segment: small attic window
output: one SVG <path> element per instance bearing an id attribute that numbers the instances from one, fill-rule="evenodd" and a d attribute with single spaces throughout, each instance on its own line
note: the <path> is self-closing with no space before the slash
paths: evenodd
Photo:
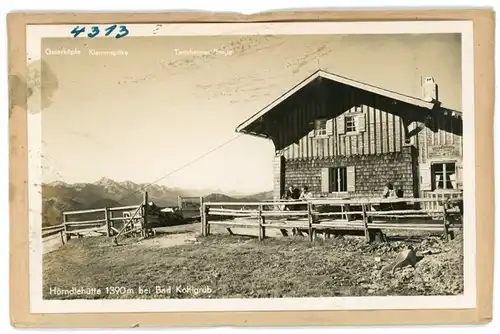
<path id="1" fill-rule="evenodd" d="M 363 112 L 363 107 L 360 103 L 359 105 L 356 105 L 354 109 L 354 112 Z"/>
<path id="2" fill-rule="evenodd" d="M 354 133 L 357 131 L 356 122 L 357 119 L 355 115 L 351 115 L 353 116 L 346 116 L 345 119 L 345 132 L 348 133 Z"/>
<path id="3" fill-rule="evenodd" d="M 325 119 L 319 119 L 314 121 L 314 135 L 317 136 L 326 136 L 327 134 L 327 125 L 326 127 L 327 120 Z"/>

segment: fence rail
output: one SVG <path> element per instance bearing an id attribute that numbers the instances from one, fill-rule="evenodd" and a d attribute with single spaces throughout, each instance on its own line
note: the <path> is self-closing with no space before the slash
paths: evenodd
<path id="1" fill-rule="evenodd" d="M 455 196 L 436 198 L 358 199 L 310 199 L 306 201 L 226 202 L 202 202 L 200 207 L 201 225 L 201 234 L 205 236 L 210 234 L 210 225 L 223 225 L 231 232 L 230 227 L 254 227 L 259 229 L 259 239 L 265 238 L 266 228 L 279 228 L 285 236 L 286 229 L 303 229 L 307 231 L 310 241 L 314 240 L 317 231 L 334 230 L 363 230 L 367 241 L 371 241 L 375 239 L 377 233 L 388 230 L 442 231 L 448 241 L 452 230 L 463 228 L 463 205 L 456 205 L 464 199 Z M 213 219 L 216 217 L 234 218 L 230 220 Z M 429 203 L 433 205 L 421 206 L 422 203 Z"/>
<path id="2" fill-rule="evenodd" d="M 101 212 L 105 211 L 105 208 L 100 208 L 98 209 L 78 210 L 76 211 L 67 211 L 62 214 L 67 216 L 71 215 L 75 215 L 84 214 Z"/>
<path id="3" fill-rule="evenodd" d="M 64 225 L 62 224 L 58 225 L 57 225 L 45 227 L 42 228 L 42 238 L 46 238 L 55 235 L 60 234 L 62 242 L 64 243 Z"/>
<path id="4" fill-rule="evenodd" d="M 450 230 L 463 228 L 463 198 L 450 195 L 441 197 L 382 199 L 369 198 L 355 199 L 321 198 L 310 199 L 306 201 L 218 202 L 204 202 L 203 197 L 179 198 L 179 209 L 183 209 L 184 203 L 189 203 L 188 210 L 192 211 L 196 210 L 201 220 L 201 234 L 205 236 L 210 234 L 210 225 L 224 226 L 231 232 L 231 227 L 249 227 L 258 229 L 260 239 L 265 238 L 266 229 L 270 228 L 284 231 L 291 228 L 299 232 L 304 231 L 308 234 L 310 242 L 315 239 L 317 231 L 324 232 L 344 230 L 353 231 L 363 231 L 367 241 L 372 241 L 379 231 L 390 230 L 442 231 L 447 241 L 450 237 Z M 115 237 L 116 242 L 118 236 L 140 231 L 145 235 L 149 234 L 148 226 L 147 191 L 143 203 L 138 205 L 63 212 L 63 224 L 42 228 L 42 238 L 60 234 L 63 244 L 73 236 L 92 232 Z M 70 221 L 69 219 L 79 215 L 87 215 L 85 220 Z M 103 214 L 90 220 L 88 214 Z M 113 216 L 120 211 L 124 212 L 122 216 Z M 123 226 L 118 226 L 121 221 Z"/>

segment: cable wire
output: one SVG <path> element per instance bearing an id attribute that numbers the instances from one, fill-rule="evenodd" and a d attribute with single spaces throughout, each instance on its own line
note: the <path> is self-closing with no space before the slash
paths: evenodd
<path id="1" fill-rule="evenodd" d="M 225 142 L 214 148 L 202 155 L 194 159 L 174 170 L 168 173 L 148 184 L 144 186 L 139 189 L 132 192 L 126 195 L 122 198 L 117 201 L 122 201 L 138 193 L 159 182 L 170 176 L 175 173 L 181 170 L 202 159 L 212 153 L 218 150 L 239 138 L 244 134 L 241 134 Z"/>

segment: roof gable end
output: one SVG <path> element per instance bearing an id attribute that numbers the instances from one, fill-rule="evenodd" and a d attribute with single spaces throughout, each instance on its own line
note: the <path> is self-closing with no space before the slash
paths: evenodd
<path id="1" fill-rule="evenodd" d="M 318 78 L 322 78 L 347 85 L 356 88 L 403 102 L 423 108 L 432 110 L 435 106 L 441 104 L 437 101 L 427 101 L 423 99 L 399 93 L 385 89 L 369 84 L 331 73 L 322 70 L 318 70 L 273 101 L 265 107 L 242 123 L 236 128 L 236 132 L 245 132 L 245 128 L 276 107 L 295 93 L 299 91 Z"/>

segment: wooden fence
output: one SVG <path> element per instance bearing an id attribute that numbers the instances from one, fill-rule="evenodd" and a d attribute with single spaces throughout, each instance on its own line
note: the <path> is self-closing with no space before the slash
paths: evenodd
<path id="1" fill-rule="evenodd" d="M 42 239 L 58 234 L 60 234 L 63 244 L 75 236 L 80 237 L 86 235 L 104 235 L 110 237 L 115 237 L 115 243 L 120 235 L 126 235 L 132 233 L 140 233 L 145 236 L 154 233 L 148 224 L 148 195 L 145 191 L 143 204 L 118 207 L 113 207 L 63 212 L 63 223 L 59 225 L 46 227 L 42 227 Z"/>
<path id="2" fill-rule="evenodd" d="M 133 206 L 128 206 L 88 210 L 64 212 L 63 217 L 64 217 L 65 233 L 68 239 L 73 235 L 81 236 L 80 235 L 94 232 L 100 234 L 110 237 L 120 232 L 121 228 L 130 219 L 135 220 L 135 222 L 139 222 L 140 217 L 131 217 L 129 213 L 140 209 L 141 205 L 131 205 Z M 69 221 L 70 216 L 80 216 L 83 214 L 88 214 L 90 213 L 95 213 L 103 218 L 100 218 L 82 221 Z"/>
<path id="3" fill-rule="evenodd" d="M 210 225 L 224 226 L 232 234 L 231 228 L 242 227 L 256 228 L 260 239 L 265 239 L 267 229 L 279 229 L 283 235 L 287 235 L 287 229 L 307 233 L 310 241 L 314 240 L 318 232 L 324 232 L 325 236 L 342 231 L 363 233 L 368 241 L 372 241 L 384 231 L 395 230 L 409 230 L 435 232 L 443 232 L 447 241 L 450 237 L 450 231 L 463 228 L 463 200 L 459 198 L 447 198 L 443 199 L 429 198 L 367 199 L 346 199 L 322 198 L 305 201 L 249 202 L 204 202 L 203 198 L 195 197 L 187 199 L 194 203 L 191 212 L 197 207 L 201 222 L 201 234 L 205 236 L 210 235 Z M 42 228 L 42 238 L 60 234 L 63 244 L 74 236 L 81 236 L 90 234 L 105 235 L 116 239 L 121 235 L 138 232 L 145 236 L 150 234 L 148 208 L 147 193 L 145 193 L 143 204 L 130 206 L 63 212 L 63 224 Z M 74 219 L 83 217 L 83 221 Z"/>
<path id="4" fill-rule="evenodd" d="M 44 239 L 58 234 L 60 235 L 62 244 L 66 243 L 65 242 L 65 237 L 64 233 L 65 229 L 64 224 L 58 224 L 60 225 L 55 225 L 42 228 L 42 239 Z"/>
<path id="5" fill-rule="evenodd" d="M 200 211 L 201 219 L 201 234 L 205 236 L 210 234 L 210 225 L 224 226 L 232 234 L 231 228 L 242 227 L 258 229 L 259 240 L 265 238 L 266 229 L 279 229 L 283 235 L 287 235 L 287 229 L 308 233 L 310 242 L 314 240 L 317 232 L 324 232 L 328 236 L 332 233 L 337 233 L 341 231 L 355 231 L 362 232 L 365 236 L 367 241 L 372 241 L 384 231 L 393 230 L 410 230 L 434 232 L 442 232 L 448 241 L 452 230 L 462 228 L 463 213 L 460 198 L 454 198 L 452 203 L 449 199 L 439 200 L 439 209 L 434 210 L 424 209 L 422 203 L 430 203 L 438 201 L 432 198 L 400 198 L 396 199 L 352 199 L 348 200 L 336 199 L 313 199 L 306 201 L 253 202 L 243 203 L 202 202 Z M 225 217 L 230 219 L 219 219 Z"/>
<path id="6" fill-rule="evenodd" d="M 422 203 L 422 208 L 425 210 L 438 210 L 442 209 L 441 202 L 450 199 L 459 199 L 463 196 L 461 192 L 456 190 L 441 190 L 439 191 L 426 191 L 422 193 L 424 199 L 425 198 L 434 199 L 434 201 L 426 202 Z"/>
<path id="7" fill-rule="evenodd" d="M 128 221 L 133 220 L 131 227 L 133 229 L 135 225 L 141 221 L 142 217 L 142 213 L 136 217 L 132 217 L 132 212 L 140 209 L 143 205 L 133 205 L 131 206 L 115 207 L 73 211 L 63 212 L 63 223 L 59 225 L 46 227 L 42 227 L 42 238 L 49 237 L 59 233 L 63 242 L 70 240 L 72 236 L 79 236 L 96 234 L 97 235 L 105 235 L 110 237 L 118 234 Z M 84 218 L 86 217 L 93 217 L 91 218 Z M 76 219 L 84 217 L 82 219 Z"/>

